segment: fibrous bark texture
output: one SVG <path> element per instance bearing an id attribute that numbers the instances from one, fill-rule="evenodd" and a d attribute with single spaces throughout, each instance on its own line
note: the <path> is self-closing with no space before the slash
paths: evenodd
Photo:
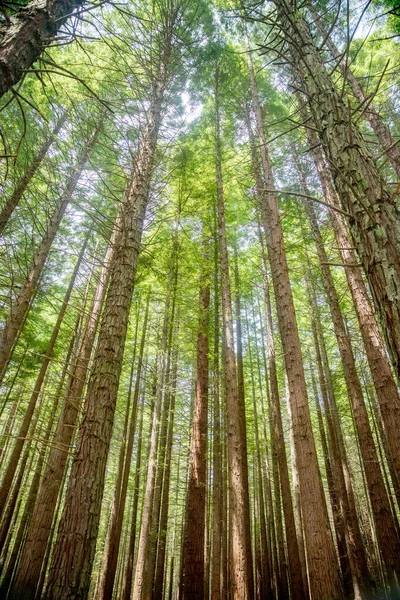
<path id="1" fill-rule="evenodd" d="M 319 54 L 305 19 L 292 0 L 278 0 L 276 4 L 282 31 L 290 48 L 291 55 L 308 100 L 312 117 L 331 169 L 342 207 L 348 213 L 348 224 L 359 256 L 369 283 L 374 301 L 381 323 L 381 328 L 396 371 L 400 376 L 400 224 L 399 213 L 393 197 L 382 178 L 361 134 L 351 118 L 348 107 L 334 85 Z"/>
<path id="2" fill-rule="evenodd" d="M 247 52 L 248 59 L 252 98 L 260 144 L 262 173 L 265 186 L 258 192 L 261 199 L 260 212 L 267 245 L 278 317 L 278 323 L 285 356 L 285 363 L 289 392 L 295 453 L 300 486 L 306 550 L 311 595 L 322 600 L 338 599 L 342 597 L 342 591 L 339 573 L 322 487 L 313 433 L 299 336 L 290 282 L 277 199 L 276 194 L 265 190 L 274 190 L 274 183 L 265 135 L 261 108 L 259 103 L 254 72 L 250 53 Z"/>
<path id="3" fill-rule="evenodd" d="M 155 90 L 146 125 L 143 129 L 129 184 L 124 198 L 120 221 L 121 232 L 116 241 L 113 263 L 110 267 L 110 281 L 100 328 L 98 342 L 85 403 L 85 412 L 78 437 L 76 456 L 73 463 L 64 508 L 54 549 L 47 591 L 48 598 L 68 600 L 78 597 L 84 599 L 88 596 L 102 501 L 107 456 L 110 443 L 130 307 L 134 286 L 136 267 L 138 257 L 160 120 L 165 78 L 154 85 Z"/>
<path id="4" fill-rule="evenodd" d="M 21 79 L 25 71 L 31 68 L 46 47 L 53 42 L 57 33 L 76 8 L 83 4 L 83 0 L 31 0 L 27 5 L 22 7 L 11 19 L 10 24 L 4 24 L 0 29 L 0 97 Z"/>
<path id="5" fill-rule="evenodd" d="M 209 346 L 208 335 L 209 319 L 210 285 L 207 269 L 207 260 L 204 256 L 205 263 L 200 284 L 199 319 L 199 326 L 197 342 L 197 366 L 196 389 L 190 459 L 187 507 L 187 518 L 183 552 L 183 573 L 182 598 L 189 600 L 203 600 L 205 591 L 205 533 L 206 499 L 207 454 L 208 414 L 208 356 Z"/>

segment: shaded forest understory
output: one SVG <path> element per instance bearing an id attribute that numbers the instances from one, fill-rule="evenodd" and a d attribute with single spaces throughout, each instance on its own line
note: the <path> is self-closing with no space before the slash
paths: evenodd
<path id="1" fill-rule="evenodd" d="M 394 1 L 282 0 L 8 0 L 1 3 L 0 36 L 0 598 L 6 600 L 400 600 L 400 37 L 400 5 Z"/>

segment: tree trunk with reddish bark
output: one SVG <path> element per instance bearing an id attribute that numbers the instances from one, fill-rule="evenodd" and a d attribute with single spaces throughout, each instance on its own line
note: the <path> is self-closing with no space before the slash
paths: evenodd
<path id="1" fill-rule="evenodd" d="M 35 293 L 52 244 L 58 231 L 59 226 L 93 148 L 99 133 L 103 120 L 103 114 L 99 119 L 92 134 L 80 152 L 76 162 L 73 166 L 65 188 L 58 201 L 54 212 L 50 220 L 45 234 L 36 253 L 34 254 L 31 267 L 14 303 L 13 307 L 2 331 L 0 342 L 0 380 L 2 380 L 15 343 L 21 330 L 32 300 Z"/>
<path id="2" fill-rule="evenodd" d="M 323 191 L 325 200 L 332 208 L 330 214 L 335 236 L 343 263 L 350 266 L 344 269 L 352 297 L 364 345 L 367 358 L 378 400 L 388 442 L 392 462 L 397 474 L 398 481 L 400 481 L 400 445 L 398 441 L 398 433 L 400 429 L 400 397 L 394 376 L 391 369 L 377 322 L 360 269 L 355 267 L 357 260 L 343 216 L 334 209 L 339 208 L 339 203 L 331 179 L 330 175 L 323 158 L 321 149 L 318 145 L 315 132 L 308 130 L 308 139 L 313 148 L 312 153 Z"/>
<path id="3" fill-rule="evenodd" d="M 28 592 L 33 595 L 40 579 L 40 575 L 52 532 L 52 526 L 59 496 L 64 479 L 66 466 L 71 444 L 75 431 L 91 356 L 107 285 L 110 261 L 114 248 L 112 240 L 108 247 L 92 301 L 88 317 L 76 357 L 72 366 L 72 372 L 66 388 L 54 438 L 56 443 L 51 447 L 39 491 L 24 547 L 20 559 L 15 579 L 12 586 L 13 592 L 17 598 L 19 594 Z M 113 236 L 118 228 L 114 227 Z"/>
<path id="4" fill-rule="evenodd" d="M 313 205 L 311 200 L 306 200 L 306 211 L 313 234 L 322 273 L 323 282 L 331 314 L 335 334 L 341 358 L 348 393 L 352 406 L 356 428 L 370 496 L 372 511 L 374 516 L 380 550 L 388 573 L 388 579 L 391 585 L 394 585 L 396 577 L 400 577 L 400 542 L 398 538 L 380 465 L 372 433 L 350 340 L 346 330 L 328 261 Z M 309 195 L 306 187 L 305 192 Z M 303 173 L 299 172 L 301 178 Z M 303 179 L 303 188 L 305 183 Z"/>
<path id="5" fill-rule="evenodd" d="M 249 600 L 253 597 L 254 589 L 253 572 L 251 546 L 250 515 L 246 437 L 242 438 L 245 431 L 245 420 L 244 407 L 240 400 L 238 391 L 233 329 L 232 307 L 229 274 L 229 265 L 226 232 L 221 157 L 218 75 L 218 69 L 215 78 L 216 148 L 217 213 L 218 217 L 219 249 L 222 296 L 223 337 L 223 362 L 226 405 L 229 486 L 230 554 L 230 587 L 233 600 Z"/>
<path id="6" fill-rule="evenodd" d="M 12 483 L 25 442 L 32 419 L 53 354 L 62 323 L 65 315 L 84 254 L 87 243 L 87 238 L 86 238 L 77 261 L 66 292 L 49 342 L 33 390 L 19 431 L 18 436 L 4 473 L 0 489 L 0 512 L 2 515 L 7 499 L 8 493 L 11 487 Z"/>
<path id="7" fill-rule="evenodd" d="M 185 536 L 183 542 L 183 565 L 182 600 L 204 600 L 205 588 L 205 527 L 206 505 L 207 451 L 208 419 L 208 363 L 209 341 L 208 337 L 209 323 L 210 287 L 208 268 L 208 255 L 207 242 L 205 242 L 205 249 L 203 253 L 203 264 L 200 283 L 199 318 L 197 345 L 197 363 L 196 390 L 192 431 L 188 489 L 187 496 L 187 515 Z"/>
<path id="8" fill-rule="evenodd" d="M 306 94 L 313 120 L 330 166 L 342 208 L 347 214 L 347 219 L 354 243 L 369 283 L 376 309 L 380 319 L 382 331 L 396 371 L 400 377 L 400 226 L 399 211 L 393 196 L 382 177 L 357 126 L 352 121 L 349 108 L 335 87 L 318 50 L 302 12 L 297 8 L 295 0 L 275 0 L 282 33 L 289 46 L 293 64 L 297 70 Z"/>
<path id="9" fill-rule="evenodd" d="M 223 500 L 222 495 L 222 447 L 221 432 L 220 399 L 219 338 L 220 333 L 219 328 L 219 288 L 218 265 L 218 243 L 217 238 L 216 223 L 214 223 L 214 304 L 214 334 L 213 357 L 213 454 L 212 459 L 213 471 L 212 494 L 212 553 L 211 576 L 211 600 L 221 600 L 221 579 L 222 520 L 223 516 L 222 509 Z"/>
<path id="10" fill-rule="evenodd" d="M 136 420 L 143 364 L 144 349 L 148 325 L 148 321 L 150 302 L 150 296 L 148 296 L 144 318 L 143 327 L 136 373 L 132 407 L 127 438 L 126 449 L 124 444 L 119 467 L 119 485 L 116 485 L 114 504 L 115 502 L 115 508 L 112 512 L 109 525 L 108 540 L 104 565 L 103 575 L 98 593 L 98 597 L 103 600 L 111 600 L 113 592 L 119 551 L 128 486 L 132 455 L 136 426 Z"/>
<path id="11" fill-rule="evenodd" d="M 263 119 L 257 93 L 255 77 L 250 53 L 247 51 L 252 98 L 260 144 L 262 170 L 264 186 L 258 191 L 261 202 L 260 208 L 263 228 L 267 243 L 280 332 L 285 358 L 285 364 L 288 383 L 294 443 L 301 494 L 301 500 L 311 595 L 322 600 L 342 599 L 342 590 L 334 546 L 330 530 L 325 500 L 323 493 L 311 421 L 300 343 L 283 239 L 283 235 L 276 194 L 268 190 L 274 190 L 274 183 L 265 136 Z"/>
<path id="12" fill-rule="evenodd" d="M 100 327 L 98 342 L 86 395 L 85 410 L 78 437 L 76 454 L 73 463 L 63 512 L 53 553 L 47 590 L 47 597 L 62 600 L 80 597 L 84 599 L 88 596 L 103 494 L 107 458 L 111 437 L 131 302 L 134 286 L 136 269 L 158 135 L 166 77 L 169 47 L 163 49 L 164 54 L 152 89 L 153 93 L 145 125 L 141 133 L 138 150 L 134 160 L 131 179 L 123 200 L 119 220 L 121 231 L 117 239 L 112 263 L 110 267 L 110 280 Z"/>

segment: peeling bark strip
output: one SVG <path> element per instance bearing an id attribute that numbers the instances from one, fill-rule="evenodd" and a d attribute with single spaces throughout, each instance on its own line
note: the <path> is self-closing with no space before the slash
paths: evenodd
<path id="1" fill-rule="evenodd" d="M 343 210 L 353 215 L 348 222 L 357 251 L 369 282 L 387 346 L 397 372 L 400 377 L 400 225 L 399 212 L 392 197 L 383 180 L 361 134 L 352 121 L 347 106 L 334 86 L 317 49 L 306 21 L 293 0 L 275 0 L 282 32 L 288 44 L 309 101 L 311 113 L 331 169 Z"/>
<path id="2" fill-rule="evenodd" d="M 32 0 L 11 17 L 11 23 L 3 25 L 0 29 L 0 97 L 4 95 L 11 87 L 21 79 L 25 70 L 30 68 L 40 56 L 43 51 L 54 39 L 59 30 L 76 8 L 83 4 L 83 0 Z"/>

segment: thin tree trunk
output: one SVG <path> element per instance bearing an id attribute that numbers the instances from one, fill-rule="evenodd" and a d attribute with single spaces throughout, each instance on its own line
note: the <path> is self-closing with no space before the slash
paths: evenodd
<path id="1" fill-rule="evenodd" d="M 121 475 L 120 485 L 116 489 L 117 496 L 116 503 L 116 508 L 112 515 L 109 527 L 107 553 L 104 568 L 104 574 L 98 595 L 103 600 L 111 600 L 113 592 L 123 522 L 128 486 L 130 470 L 136 425 L 137 410 L 139 395 L 145 343 L 148 326 L 148 321 L 150 302 L 150 294 L 147 301 L 143 324 L 143 328 L 136 374 L 135 386 L 126 447 L 120 467 Z"/>
<path id="2" fill-rule="evenodd" d="M 221 558 L 222 524 L 223 515 L 222 506 L 223 501 L 222 494 L 222 449 L 221 430 L 220 407 L 220 386 L 219 351 L 219 288 L 218 265 L 218 248 L 217 233 L 216 229 L 217 225 L 215 221 L 214 228 L 214 333 L 213 358 L 213 452 L 212 459 L 213 463 L 212 502 L 212 553 L 211 576 L 211 600 L 221 600 L 221 577 L 222 571 Z"/>
<path id="3" fill-rule="evenodd" d="M 88 368 L 108 281 L 110 263 L 114 245 L 110 242 L 99 277 L 89 312 L 88 318 L 79 348 L 65 392 L 53 444 L 50 451 L 28 532 L 12 588 L 16 598 L 23 593 L 29 593 L 33 596 L 39 580 L 49 541 L 52 534 L 52 526 L 59 496 L 65 476 L 65 469 L 81 405 L 82 395 L 87 377 Z M 115 226 L 114 233 L 118 230 Z"/>
<path id="4" fill-rule="evenodd" d="M 340 510 L 340 500 L 333 471 L 331 457 L 328 447 L 327 437 L 325 432 L 317 386 L 313 370 L 311 370 L 311 375 L 312 387 L 315 400 L 319 432 L 325 467 L 328 489 L 332 512 L 334 527 L 336 538 L 339 561 L 342 575 L 344 590 L 346 597 L 351 597 L 354 591 L 354 597 L 359 600 L 361 597 L 355 588 L 353 591 L 351 566 L 346 541 L 346 536 L 344 515 Z"/>
<path id="5" fill-rule="evenodd" d="M 186 163 L 184 158 L 182 167 L 183 183 L 180 187 L 178 202 L 175 228 L 170 263 L 170 285 L 172 289 L 172 303 L 168 337 L 168 347 L 165 384 L 165 394 L 166 426 L 167 424 L 164 459 L 161 452 L 160 457 L 164 464 L 161 473 L 163 477 L 159 479 L 160 491 L 160 503 L 156 544 L 156 556 L 154 573 L 153 594 L 154 599 L 163 598 L 164 586 L 167 535 L 170 486 L 171 462 L 175 414 L 175 407 L 178 361 L 178 351 L 172 349 L 174 336 L 179 260 L 179 236 Z M 180 331 L 177 325 L 176 332 Z"/>
<path id="6" fill-rule="evenodd" d="M 259 583 L 260 597 L 265 600 L 274 599 L 273 588 L 273 574 L 270 567 L 270 551 L 268 546 L 265 514 L 264 493 L 264 484 L 262 474 L 262 470 L 261 449 L 259 433 L 257 408 L 256 403 L 255 386 L 250 339 L 249 325 L 247 315 L 246 320 L 250 369 L 254 418 L 255 441 L 256 447 L 256 457 L 255 478 L 258 484 L 257 503 L 257 514 L 259 522 L 260 536 L 260 544 L 259 551 L 261 562 L 258 567 L 259 575 L 258 579 Z M 282 596 L 282 600 L 286 597 Z"/>
<path id="7" fill-rule="evenodd" d="M 56 208 L 50 220 L 45 234 L 33 258 L 29 272 L 19 292 L 1 335 L 0 344 L 0 380 L 2 379 L 14 346 L 15 342 L 22 327 L 32 299 L 36 291 L 40 277 L 47 259 L 50 248 L 56 236 L 59 226 L 92 150 L 94 146 L 103 121 L 103 116 L 101 116 L 92 134 L 80 153 L 72 169 L 63 192 L 58 200 Z"/>
<path id="8" fill-rule="evenodd" d="M 142 401 L 140 409 L 140 420 L 138 432 L 138 440 L 136 454 L 136 464 L 134 484 L 132 509 L 130 531 L 128 541 L 128 555 L 124 575 L 121 596 L 121 600 L 130 600 L 131 594 L 134 566 L 134 555 L 136 536 L 136 528 L 138 504 L 139 500 L 142 451 L 142 433 L 143 429 L 144 403 L 145 394 L 143 392 L 142 397 Z"/>
<path id="9" fill-rule="evenodd" d="M 169 382 L 168 386 L 173 385 L 174 389 L 167 391 L 171 396 L 169 403 L 169 409 L 170 415 L 168 427 L 168 433 L 163 485 L 159 527 L 157 539 L 157 562 L 153 597 L 155 600 L 163 597 L 164 585 L 164 578 L 166 563 L 166 542 L 168 523 L 171 463 L 174 426 L 175 404 L 176 394 L 177 372 L 178 362 L 177 350 L 174 350 L 172 361 L 172 381 L 169 377 Z"/>
<path id="10" fill-rule="evenodd" d="M 333 388 L 329 376 L 329 383 L 324 368 L 325 346 L 324 346 L 314 290 L 310 289 L 311 285 L 308 281 L 308 289 L 311 314 L 311 319 L 321 393 L 328 430 L 329 454 L 332 458 L 332 469 L 339 496 L 338 505 L 344 525 L 346 542 L 349 556 L 354 594 L 356 599 L 364 596 L 373 585 L 369 575 L 365 551 L 359 527 L 358 518 L 355 508 L 350 479 L 348 483 L 351 490 L 351 499 L 346 485 L 346 473 L 348 473 L 347 458 L 339 443 L 340 423 L 333 420 Z M 325 366 L 328 366 L 325 359 Z"/>
<path id="11" fill-rule="evenodd" d="M 31 163 L 27 168 L 23 176 L 18 182 L 11 196 L 6 201 L 0 213 L 0 236 L 1 236 L 13 212 L 18 205 L 24 193 L 41 164 L 46 155 L 56 139 L 67 118 L 67 113 L 65 110 L 58 119 L 52 132 L 47 138 L 39 149 L 35 157 Z"/>
<path id="12" fill-rule="evenodd" d="M 49 366 L 53 356 L 54 349 L 59 333 L 68 305 L 81 264 L 87 243 L 88 236 L 83 245 L 77 261 L 66 292 L 49 342 L 41 366 L 19 431 L 17 439 L 7 465 L 2 481 L 0 489 L 0 513 L 2 514 L 4 510 L 8 495 L 18 464 L 37 403 Z"/>
<path id="13" fill-rule="evenodd" d="M 268 352 L 269 378 L 271 391 L 271 407 L 278 466 L 285 526 L 290 578 L 292 594 L 300 600 L 307 597 L 307 579 L 303 580 L 301 563 L 296 531 L 286 452 L 280 402 L 276 365 L 272 315 L 266 258 L 263 239 L 259 231 L 261 251 L 266 322 L 266 333 Z M 258 172 L 258 162 L 254 156 L 254 167 Z"/>
<path id="14" fill-rule="evenodd" d="M 306 598 L 310 598 L 309 590 L 310 588 L 307 564 L 305 540 L 304 535 L 303 518 L 301 506 L 300 489 L 299 479 L 295 452 L 293 432 L 293 428 L 290 428 L 290 446 L 293 489 L 293 510 L 300 560 L 303 580 L 306 591 L 307 591 Z M 287 402 L 289 417 L 291 419 L 290 402 Z"/>
<path id="15" fill-rule="evenodd" d="M 229 566 L 230 556 L 229 530 L 228 513 L 229 508 L 228 479 L 227 473 L 228 469 L 227 444 L 227 430 L 226 407 L 226 402 L 223 403 L 222 410 L 222 496 L 222 501 L 221 505 L 222 511 L 221 532 L 222 536 L 221 557 L 222 567 L 222 580 L 221 584 L 222 588 L 222 598 L 229 597 L 230 589 L 230 570 Z M 222 355 L 224 351 L 224 340 L 222 337 Z M 223 380 L 223 373 L 222 375 L 222 382 Z"/>
<path id="16" fill-rule="evenodd" d="M 233 330 L 232 308 L 229 275 L 228 253 L 225 226 L 224 202 L 222 176 L 219 105 L 218 70 L 215 79 L 216 144 L 217 212 L 218 216 L 220 265 L 222 288 L 222 305 L 224 348 L 223 354 L 224 364 L 224 376 L 227 416 L 227 432 L 229 475 L 229 514 L 230 536 L 230 585 L 233 600 L 249 600 L 253 598 L 254 588 L 251 545 L 249 495 L 248 486 L 247 449 L 245 433 L 245 420 L 244 407 L 240 400 L 238 392 Z"/>
<path id="17" fill-rule="evenodd" d="M 366 552 L 361 534 L 352 480 L 349 467 L 349 463 L 342 433 L 342 426 L 339 417 L 328 358 L 315 298 L 313 304 L 315 308 L 312 313 L 315 318 L 316 332 L 318 340 L 316 344 L 317 362 L 321 358 L 323 370 L 319 372 L 321 385 L 321 389 L 325 412 L 328 424 L 328 428 L 336 463 L 341 465 L 344 478 L 345 491 L 342 495 L 344 502 L 347 494 L 348 511 L 347 516 L 350 529 L 348 537 L 359 570 L 358 579 L 368 590 L 372 584 L 368 569 Z M 336 472 L 340 475 L 340 469 Z"/>
<path id="18" fill-rule="evenodd" d="M 168 389 L 168 381 L 170 376 L 172 344 L 175 318 L 178 278 L 178 250 L 180 207 L 179 207 L 176 227 L 172 245 L 166 302 L 165 306 L 163 330 L 161 345 L 160 375 L 158 379 L 158 393 L 163 401 L 161 422 L 158 446 L 156 473 L 152 503 L 151 527 L 149 533 L 145 562 L 145 575 L 142 594 L 145 599 L 152 596 L 156 573 L 157 540 L 159 539 L 159 526 L 163 485 L 166 466 L 165 458 L 167 453 L 169 427 L 172 414 L 170 410 L 170 404 L 172 397 Z"/>
<path id="19" fill-rule="evenodd" d="M 0 529 L 0 549 L 6 554 L 11 539 L 10 532 L 10 525 L 15 515 L 15 510 L 20 492 L 22 481 L 27 478 L 34 459 L 34 452 L 32 452 L 32 441 L 34 437 L 43 403 L 43 395 L 41 395 L 39 407 L 34 418 L 31 423 L 29 430 L 30 438 L 25 445 L 21 458 L 18 469 L 8 495 L 8 501 L 4 508 Z"/>
<path id="20" fill-rule="evenodd" d="M 262 582 L 263 560 L 261 546 L 260 516 L 259 503 L 259 487 L 257 484 L 255 469 L 253 471 L 253 483 L 254 497 L 253 501 L 254 507 L 253 511 L 254 515 L 253 519 L 254 525 L 254 571 L 255 593 L 255 600 L 262 600 Z M 254 457 L 255 462 L 258 460 Z"/>
<path id="21" fill-rule="evenodd" d="M 300 343 L 283 239 L 283 235 L 276 194 L 260 189 L 262 223 L 267 242 L 281 338 L 285 356 L 285 364 L 288 382 L 296 461 L 299 478 L 311 596 L 323 600 L 334 600 L 342 597 L 342 592 L 339 573 L 334 546 L 330 531 L 325 499 L 323 493 L 311 421 Z M 258 97 L 251 55 L 247 52 L 253 103 L 259 137 L 264 180 L 267 190 L 274 190 L 274 184 L 265 136 L 263 120 Z"/>
<path id="22" fill-rule="evenodd" d="M 188 489 L 187 496 L 187 514 L 183 553 L 183 565 L 182 600 L 204 600 L 205 588 L 205 537 L 207 454 L 208 420 L 208 384 L 209 320 L 210 286 L 208 267 L 208 244 L 205 240 L 202 259 L 202 268 L 200 282 L 199 319 L 197 343 L 197 363 L 196 390 L 192 431 Z"/>
<path id="23" fill-rule="evenodd" d="M 7 420 L 5 424 L 0 445 L 0 469 L 3 465 L 3 462 L 7 454 L 7 450 L 10 442 L 11 436 L 20 405 L 22 401 L 23 397 L 23 393 L 20 393 L 12 404 L 9 413 Z"/>
<path id="24" fill-rule="evenodd" d="M 62 389 L 64 385 L 66 375 L 74 345 L 76 344 L 80 320 L 79 314 L 75 328 L 75 333 L 71 340 L 60 381 L 55 395 L 55 399 L 52 405 L 51 412 L 43 437 L 40 441 L 42 445 L 30 487 L 27 500 L 24 508 L 24 512 L 19 524 L 17 533 L 14 540 L 13 549 L 10 555 L 8 566 L 1 584 L 0 591 L 0 595 L 6 595 L 16 567 L 25 532 L 31 518 L 35 504 L 37 496 L 48 443 L 50 439 Z"/>
<path id="25" fill-rule="evenodd" d="M 54 41 L 54 37 L 76 8 L 83 4 L 83 0 L 32 0 L 22 7 L 10 19 L 10 24 L 6 23 L 0 27 L 0 97 L 19 81 L 26 71 L 32 67 L 47 46 Z"/>
<path id="26" fill-rule="evenodd" d="M 266 506 L 268 541 L 268 546 L 267 558 L 270 564 L 271 580 L 271 584 L 277 596 L 283 595 L 285 587 L 287 592 L 287 574 L 285 585 L 285 579 L 281 580 L 280 563 L 280 558 L 278 558 L 278 552 L 283 552 L 284 556 L 284 549 L 278 549 L 278 531 L 279 523 L 274 510 L 276 502 L 278 502 L 280 512 L 280 497 L 279 490 L 273 503 L 272 481 L 270 463 L 268 447 L 269 442 L 268 438 L 266 413 L 264 403 L 262 396 L 262 378 L 261 363 L 257 337 L 256 335 L 254 339 L 255 345 L 259 387 L 261 394 L 261 412 L 263 428 L 265 453 L 263 464 L 265 493 L 266 497 Z M 261 344 L 261 352 L 264 363 L 264 373 L 267 380 L 266 392 L 269 416 L 271 416 L 271 402 L 268 384 L 268 372 L 264 340 L 262 337 Z M 255 311 L 253 307 L 253 321 L 257 322 Z M 286 568 L 286 560 L 284 559 L 284 563 L 283 568 Z M 271 438 L 271 449 L 273 445 L 273 441 Z"/>
<path id="27" fill-rule="evenodd" d="M 162 404 L 162 396 L 163 384 L 165 373 L 165 355 L 167 344 L 167 316 L 170 312 L 165 309 L 161 347 L 158 354 L 158 360 L 156 384 L 155 399 L 153 413 L 151 423 L 151 431 L 149 445 L 149 453 L 147 463 L 147 475 L 143 503 L 141 525 L 132 598 L 134 600 L 151 600 L 152 592 L 151 588 L 145 591 L 146 580 L 149 575 L 146 572 L 146 566 L 149 549 L 150 537 L 152 533 L 153 502 L 157 472 L 157 452 L 160 429 L 160 420 Z M 153 578 L 153 571 L 151 574 L 151 582 Z"/>
<path id="28" fill-rule="evenodd" d="M 133 593 L 135 598 L 150 600 L 152 595 L 156 563 L 156 540 L 158 532 L 166 450 L 171 396 L 166 387 L 170 362 L 173 326 L 175 314 L 177 283 L 177 267 L 176 262 L 177 240 L 178 228 L 173 244 L 170 262 L 167 293 L 165 305 L 159 359 L 156 398 L 156 407 L 153 418 L 154 429 L 151 435 L 150 451 L 141 530 Z M 161 424 L 158 422 L 162 412 Z"/>

